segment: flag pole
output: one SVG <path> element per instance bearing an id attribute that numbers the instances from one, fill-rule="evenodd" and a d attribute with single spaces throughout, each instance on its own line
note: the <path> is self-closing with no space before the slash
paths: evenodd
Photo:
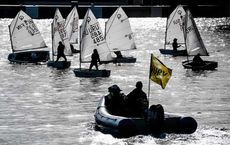
<path id="1" fill-rule="evenodd" d="M 148 103 L 147 114 L 146 120 L 148 120 L 149 104 L 151 103 L 149 103 L 150 93 L 150 81 L 151 71 L 152 59 L 152 55 L 151 53 L 150 61 L 149 74 L 149 76 L 148 81 L 149 79 L 148 84 L 148 94 L 147 99 Z"/>
<path id="2" fill-rule="evenodd" d="M 148 85 L 148 99 L 147 97 L 148 101 L 149 102 L 150 94 L 150 84 L 151 70 L 152 59 L 152 55 L 151 53 L 150 62 L 149 72 L 149 76 L 148 80 L 149 78 Z M 149 106 L 149 105 L 148 103 L 148 108 Z"/>

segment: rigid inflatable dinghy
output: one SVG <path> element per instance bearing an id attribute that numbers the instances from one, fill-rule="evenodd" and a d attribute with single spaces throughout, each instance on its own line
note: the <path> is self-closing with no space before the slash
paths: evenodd
<path id="1" fill-rule="evenodd" d="M 102 97 L 102 98 L 99 103 L 95 113 L 96 128 L 102 132 L 106 132 L 118 137 L 129 137 L 134 135 L 143 134 L 149 134 L 170 133 L 190 134 L 196 131 L 197 127 L 197 123 L 196 120 L 191 117 L 183 117 L 178 115 L 174 115 L 169 113 L 164 113 L 164 117 L 162 117 L 162 122 L 159 122 L 159 118 L 154 118 L 154 116 L 158 116 L 156 112 L 152 112 L 152 106 L 149 108 L 148 119 L 145 118 L 131 117 L 118 116 L 110 114 L 106 108 L 105 103 L 105 97 Z"/>

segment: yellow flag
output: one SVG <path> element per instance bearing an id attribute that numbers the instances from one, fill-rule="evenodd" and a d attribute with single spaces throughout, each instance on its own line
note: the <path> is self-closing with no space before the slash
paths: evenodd
<path id="1" fill-rule="evenodd" d="M 150 79 L 160 85 L 163 89 L 167 86 L 166 85 L 172 74 L 172 69 L 168 68 L 159 60 L 152 54 L 151 55 L 150 72 Z"/>

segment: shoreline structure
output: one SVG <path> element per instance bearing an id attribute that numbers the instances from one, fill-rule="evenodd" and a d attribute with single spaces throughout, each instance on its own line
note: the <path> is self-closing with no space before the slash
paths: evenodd
<path id="1" fill-rule="evenodd" d="M 16 15 L 19 10 L 23 10 L 34 19 L 39 19 L 52 18 L 56 8 L 59 8 L 65 18 L 68 14 L 74 5 L 77 7 L 80 18 L 82 19 L 88 8 L 91 8 L 97 18 L 107 18 L 118 8 L 116 7 L 122 6 L 122 7 L 129 17 L 167 17 L 178 4 L 179 3 L 173 4 L 162 4 L 158 5 L 154 4 L 145 4 L 140 0 L 136 2 L 133 1 L 132 4 L 113 2 L 115 3 L 102 3 L 94 2 L 96 3 L 88 2 L 84 2 L 84 3 L 77 1 L 62 2 L 58 2 L 52 3 L 47 0 L 42 2 L 37 1 L 29 2 L 23 2 L 15 4 L 8 4 L 0 3 L 0 14 L 1 12 L 0 18 L 12 18 Z M 197 4 L 193 3 L 185 4 L 181 3 L 185 8 L 188 7 L 191 11 L 195 17 L 230 17 L 230 1 L 227 0 L 220 4 L 219 3 L 205 4 L 199 4 L 197 1 Z"/>

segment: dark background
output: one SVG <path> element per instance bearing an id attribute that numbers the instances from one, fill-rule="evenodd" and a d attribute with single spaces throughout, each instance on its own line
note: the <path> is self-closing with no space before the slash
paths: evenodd
<path id="1" fill-rule="evenodd" d="M 109 18 L 111 15 L 116 9 L 120 5 L 121 5 L 129 17 L 167 17 L 173 10 L 179 4 L 183 5 L 185 9 L 189 8 L 192 13 L 194 17 L 230 17 L 230 0 L 80 0 L 76 1 L 66 0 L 0 0 L 0 18 L 14 18 L 19 10 L 23 10 L 32 17 L 40 19 L 41 18 L 53 18 L 56 8 L 59 8 L 64 17 L 66 17 L 70 11 L 72 6 L 77 6 L 80 18 L 83 18 L 86 11 L 90 6 L 97 17 Z"/>

